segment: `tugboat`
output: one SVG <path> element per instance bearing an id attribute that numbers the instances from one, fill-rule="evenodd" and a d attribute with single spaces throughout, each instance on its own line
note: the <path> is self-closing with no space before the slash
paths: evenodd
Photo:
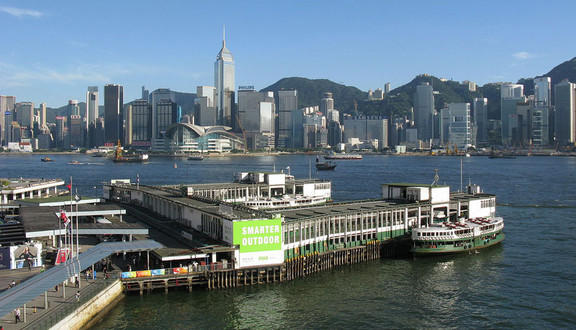
<path id="1" fill-rule="evenodd" d="M 41 161 L 44 162 L 50 162 L 54 161 L 52 159 L 48 157 L 41 158 Z"/>

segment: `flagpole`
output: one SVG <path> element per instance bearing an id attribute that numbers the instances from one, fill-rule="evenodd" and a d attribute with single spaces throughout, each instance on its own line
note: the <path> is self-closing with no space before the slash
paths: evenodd
<path id="1" fill-rule="evenodd" d="M 78 288 L 80 288 L 80 280 L 79 282 L 81 267 L 79 257 L 79 227 L 78 222 L 79 224 L 78 205 L 79 200 L 80 202 L 80 197 L 78 196 L 77 189 L 76 190 L 75 196 L 76 206 L 76 258 L 78 266 L 78 277 L 77 275 L 78 281 Z"/>

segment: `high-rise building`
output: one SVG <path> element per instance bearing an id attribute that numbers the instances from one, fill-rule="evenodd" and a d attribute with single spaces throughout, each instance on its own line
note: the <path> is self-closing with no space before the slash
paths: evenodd
<path id="1" fill-rule="evenodd" d="M 389 82 L 385 84 L 384 87 L 384 94 L 389 94 L 391 89 L 391 86 Z"/>
<path id="2" fill-rule="evenodd" d="M 508 98 L 520 98 L 524 96 L 524 91 L 523 93 L 524 86 L 520 84 L 505 83 L 501 85 L 501 99 Z"/>
<path id="3" fill-rule="evenodd" d="M 85 116 L 86 122 L 86 130 L 91 125 L 95 124 L 96 119 L 99 115 L 98 110 L 99 112 L 98 91 L 98 86 L 89 86 L 86 95 L 86 112 Z"/>
<path id="4" fill-rule="evenodd" d="M 147 102 L 151 101 L 149 99 L 149 90 L 144 86 L 142 86 L 142 92 L 141 99 L 144 100 L 149 101 Z"/>
<path id="5" fill-rule="evenodd" d="M 152 138 L 154 139 L 161 138 L 161 131 L 165 131 L 166 126 L 158 122 L 159 118 L 171 118 L 171 114 L 169 117 L 165 117 L 166 114 L 159 115 L 158 104 L 161 103 L 170 102 L 175 103 L 175 93 L 169 89 L 165 88 L 160 88 L 153 91 L 150 95 L 152 110 Z M 169 121 L 171 119 L 165 119 Z"/>
<path id="6" fill-rule="evenodd" d="M 4 127 L 4 134 L 2 138 L 4 146 L 8 146 L 8 142 L 13 142 L 11 129 L 10 128 L 12 124 L 14 111 L 5 111 L 4 114 L 3 119 L 4 117 L 4 122 L 2 123 L 2 127 Z"/>
<path id="7" fill-rule="evenodd" d="M 155 118 L 152 119 L 156 121 L 157 136 L 155 138 L 163 139 L 166 132 L 171 125 L 178 123 L 182 115 L 181 113 L 181 109 L 176 103 L 169 100 L 165 100 L 157 103 L 156 108 L 157 110 Z"/>
<path id="8" fill-rule="evenodd" d="M 534 79 L 534 86 L 535 106 L 550 106 L 551 96 L 551 77 L 539 77 Z"/>
<path id="9" fill-rule="evenodd" d="M 24 126 L 30 130 L 32 130 L 33 126 L 34 110 L 34 103 L 30 102 L 21 102 L 16 104 L 16 109 L 17 121 L 20 126 Z"/>
<path id="10" fill-rule="evenodd" d="M 47 127 L 47 121 L 46 114 L 47 116 L 46 110 L 47 112 L 47 107 L 46 103 L 41 103 L 39 107 L 39 126 L 41 131 L 44 131 Z"/>
<path id="11" fill-rule="evenodd" d="M 77 148 L 83 146 L 83 133 L 82 120 L 80 115 L 76 114 L 70 116 L 69 130 L 70 146 Z"/>
<path id="12" fill-rule="evenodd" d="M 334 109 L 334 100 L 332 97 L 332 93 L 330 92 L 325 92 L 324 94 L 324 98 L 321 99 L 320 104 L 320 112 L 326 116 L 329 113 L 327 112 Z"/>
<path id="13" fill-rule="evenodd" d="M 232 54 L 226 47 L 225 35 L 224 37 L 221 50 L 217 55 L 217 59 L 215 63 L 215 74 L 214 85 L 216 89 L 216 100 L 215 104 L 217 112 L 217 123 L 220 125 L 231 126 L 233 121 L 232 114 L 235 96 L 235 65 Z"/>
<path id="14" fill-rule="evenodd" d="M 576 84 L 571 83 L 566 79 L 554 86 L 555 90 L 555 140 L 561 145 L 568 145 L 576 142 L 576 96 Z"/>
<path id="15" fill-rule="evenodd" d="M 67 117 L 65 116 L 56 116 L 55 121 L 56 126 L 55 127 L 54 137 L 56 146 L 58 148 L 63 148 L 66 146 L 65 143 L 65 138 L 67 135 L 67 127 L 66 129 L 67 123 L 66 125 Z"/>
<path id="16" fill-rule="evenodd" d="M 274 116 L 275 112 L 275 104 L 273 92 L 257 92 L 254 90 L 241 90 L 238 94 L 238 114 L 240 125 L 244 132 L 271 133 L 275 133 L 275 120 Z"/>
<path id="17" fill-rule="evenodd" d="M 123 86 L 111 84 L 107 84 L 104 88 L 104 117 L 105 123 L 104 127 L 105 131 L 104 140 L 105 144 L 110 145 L 115 145 L 120 139 L 120 143 L 123 144 L 124 134 L 123 128 L 124 124 Z"/>
<path id="18" fill-rule="evenodd" d="M 427 142 L 431 140 L 433 136 L 433 128 L 432 119 L 434 112 L 434 99 L 432 86 L 427 82 L 416 87 L 416 92 L 414 96 L 414 118 L 415 126 L 418 131 L 418 139 Z"/>
<path id="19" fill-rule="evenodd" d="M 545 106 L 534 106 L 532 129 L 532 133 L 533 145 L 538 146 L 546 146 L 550 144 L 550 140 L 549 113 L 549 107 Z"/>
<path id="20" fill-rule="evenodd" d="M 0 95 L 0 145 L 8 145 L 4 142 L 5 130 L 8 126 L 6 125 L 5 114 L 8 110 L 11 116 L 15 106 L 16 100 L 15 96 L 8 96 Z M 10 119 L 10 124 L 12 121 Z"/>
<path id="21" fill-rule="evenodd" d="M 476 140 L 478 145 L 484 145 L 488 144 L 488 119 L 487 114 L 488 110 L 487 103 L 487 98 L 475 98 L 473 102 L 474 120 L 477 129 L 477 133 Z"/>
<path id="22" fill-rule="evenodd" d="M 344 129 L 345 140 L 347 141 L 352 138 L 356 138 L 363 142 L 366 142 L 374 140 L 378 141 L 377 145 L 380 150 L 384 148 L 388 147 L 388 118 L 381 116 L 346 116 L 344 119 Z"/>
<path id="23" fill-rule="evenodd" d="M 130 105 L 130 109 L 129 113 L 131 114 L 130 122 L 131 134 L 131 145 L 139 147 L 149 147 L 152 136 L 152 108 L 150 104 L 146 99 L 133 101 Z"/>
<path id="24" fill-rule="evenodd" d="M 443 109 L 441 116 L 441 127 L 447 128 L 448 138 L 446 140 L 446 134 L 442 134 L 444 137 L 444 141 L 453 146 L 457 146 L 460 150 L 464 150 L 472 145 L 472 143 L 470 109 L 470 103 L 449 103 L 445 109 Z"/>
<path id="25" fill-rule="evenodd" d="M 277 143 L 277 148 L 294 148 L 294 144 L 292 132 L 292 122 L 291 113 L 298 109 L 298 90 L 280 90 L 278 93 L 278 98 L 279 102 L 278 107 L 278 120 Z"/>
<path id="26" fill-rule="evenodd" d="M 506 83 L 501 85 L 501 136 L 503 145 L 508 145 L 512 144 L 512 133 L 517 125 L 517 105 L 526 103 L 526 99 L 523 94 L 523 85 L 517 84 Z"/>
<path id="27" fill-rule="evenodd" d="M 215 95 L 215 87 L 209 86 L 197 86 L 197 96 L 195 100 L 195 110 L 194 119 L 195 123 L 201 126 L 214 126 L 217 124 L 216 115 L 216 109 L 214 105 Z"/>

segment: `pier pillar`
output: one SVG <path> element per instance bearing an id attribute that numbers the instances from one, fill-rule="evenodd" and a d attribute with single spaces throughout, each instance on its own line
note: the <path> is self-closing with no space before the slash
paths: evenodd
<path id="1" fill-rule="evenodd" d="M 47 310 L 48 308 L 48 293 L 46 290 L 44 293 L 44 309 Z"/>
<path id="2" fill-rule="evenodd" d="M 166 295 L 168 292 L 168 280 L 164 280 L 165 292 Z"/>
<path id="3" fill-rule="evenodd" d="M 25 303 L 23 306 L 23 314 L 22 312 L 23 318 L 23 322 L 26 323 L 27 317 L 27 310 L 26 306 L 27 307 Z"/>

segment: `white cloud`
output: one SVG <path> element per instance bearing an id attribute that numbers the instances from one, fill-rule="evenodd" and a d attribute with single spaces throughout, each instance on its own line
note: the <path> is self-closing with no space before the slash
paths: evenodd
<path id="1" fill-rule="evenodd" d="M 535 57 L 535 55 L 527 52 L 519 52 L 514 54 L 513 53 L 513 57 L 519 60 L 525 60 L 530 59 Z"/>
<path id="2" fill-rule="evenodd" d="M 24 9 L 11 7 L 0 7 L 0 12 L 3 12 L 11 15 L 17 17 L 31 16 L 34 17 L 40 17 L 44 15 L 43 13 L 35 10 Z"/>

